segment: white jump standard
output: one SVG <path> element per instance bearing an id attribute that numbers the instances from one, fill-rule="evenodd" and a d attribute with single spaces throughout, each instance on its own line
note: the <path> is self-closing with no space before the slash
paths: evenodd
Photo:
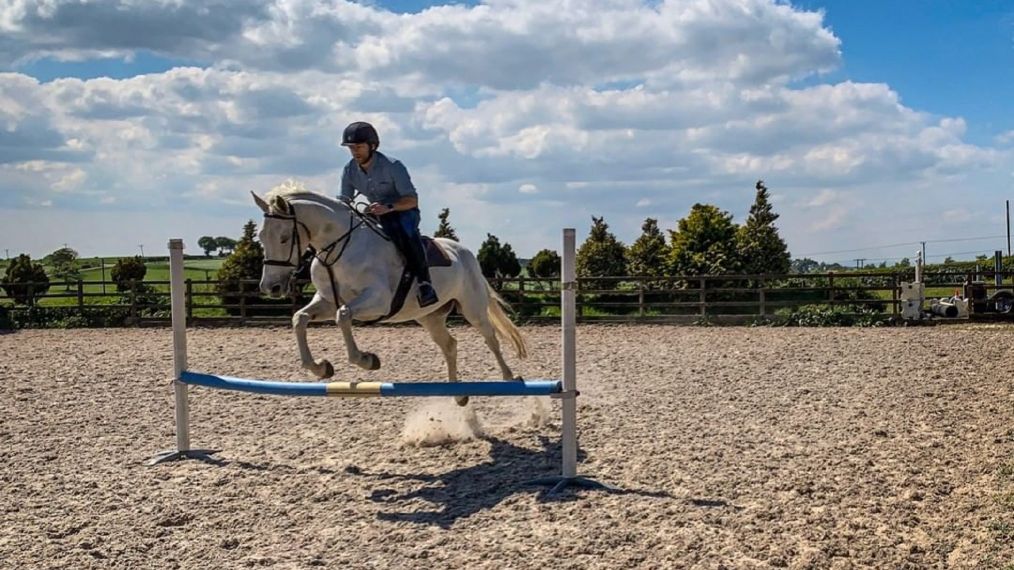
<path id="1" fill-rule="evenodd" d="M 173 387 L 175 395 L 176 449 L 159 453 L 148 461 L 149 465 L 185 458 L 208 459 L 216 450 L 190 448 L 188 386 L 193 385 L 216 389 L 285 396 L 382 397 L 515 396 L 548 396 L 562 400 L 562 475 L 535 480 L 530 483 L 552 485 L 554 492 L 571 485 L 593 488 L 614 488 L 577 474 L 576 385 L 576 321 L 575 230 L 565 228 L 563 235 L 562 277 L 561 282 L 562 360 L 563 380 L 452 382 L 281 382 L 236 378 L 187 370 L 187 355 L 183 250 L 182 240 L 174 239 L 169 241 L 171 302 L 174 355 Z"/>

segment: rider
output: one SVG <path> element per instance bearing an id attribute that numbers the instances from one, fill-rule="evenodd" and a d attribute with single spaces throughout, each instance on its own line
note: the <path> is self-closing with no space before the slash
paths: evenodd
<path id="1" fill-rule="evenodd" d="M 407 170 L 400 161 L 391 159 L 377 150 L 379 146 L 379 135 L 373 126 L 365 122 L 353 122 L 345 129 L 342 138 L 342 145 L 349 148 L 352 158 L 344 169 L 341 182 L 341 198 L 351 203 L 357 190 L 370 201 L 365 212 L 377 216 L 383 228 L 406 259 L 409 270 L 417 279 L 419 288 L 418 301 L 422 308 L 438 302 L 438 298 L 431 284 L 425 252 L 419 231 L 420 215 L 418 207 L 418 197 Z"/>

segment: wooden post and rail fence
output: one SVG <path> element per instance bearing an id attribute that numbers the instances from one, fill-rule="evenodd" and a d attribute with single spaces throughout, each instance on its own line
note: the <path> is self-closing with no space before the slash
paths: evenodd
<path id="1" fill-rule="evenodd" d="M 733 322 L 771 315 L 782 309 L 810 305 L 863 307 L 883 315 L 899 315 L 900 284 L 913 278 L 911 272 L 853 272 L 776 275 L 727 275 L 671 277 L 578 277 L 577 314 L 581 321 L 660 322 L 690 322 L 708 319 Z M 74 281 L 43 284 L 0 284 L 0 313 L 47 310 L 86 317 L 93 311 L 120 311 L 125 325 L 155 325 L 169 322 L 169 281 L 148 281 L 130 284 L 125 291 L 118 291 L 110 281 Z M 222 293 L 219 281 L 212 279 L 186 279 L 185 302 L 187 319 L 197 324 L 287 324 L 292 313 L 312 298 L 313 285 L 304 283 L 300 293 L 275 301 L 259 294 L 256 280 L 243 281 L 234 292 Z M 557 321 L 560 293 L 557 278 L 516 277 L 491 279 L 491 283 L 512 306 L 519 321 Z M 965 281 L 973 277 L 967 272 L 925 272 L 924 277 L 929 297 L 948 297 L 962 290 Z M 991 270 L 975 276 L 991 290 L 1008 288 L 997 284 L 1014 276 L 1014 272 L 1001 272 L 999 281 Z"/>

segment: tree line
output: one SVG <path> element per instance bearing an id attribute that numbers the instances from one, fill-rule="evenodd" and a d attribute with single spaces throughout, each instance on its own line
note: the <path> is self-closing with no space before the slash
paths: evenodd
<path id="1" fill-rule="evenodd" d="M 779 216 L 771 206 L 769 190 L 761 179 L 755 183 L 755 198 L 744 224 L 736 224 L 731 213 L 710 204 L 695 203 L 686 216 L 676 221 L 675 229 L 662 231 L 657 218 L 646 218 L 641 227 L 641 234 L 629 247 L 617 239 L 603 217 L 593 216 L 588 238 L 578 248 L 576 263 L 577 274 L 582 277 L 660 277 L 735 274 L 776 274 L 844 271 L 850 268 L 808 259 L 793 260 L 775 224 Z M 49 283 L 50 277 L 63 281 L 72 281 L 80 277 L 77 251 L 65 246 L 45 257 L 40 264 L 23 254 L 8 262 L 4 276 L 5 288 L 13 299 L 24 299 L 27 293 L 24 282 Z M 220 280 L 260 279 L 263 252 L 256 238 L 256 225 L 252 220 L 244 224 L 242 238 L 202 236 L 197 242 L 206 255 L 228 255 L 218 273 Z M 522 263 L 509 243 L 492 234 L 488 234 L 476 253 L 483 273 L 489 279 L 516 278 L 523 270 Z M 551 278 L 559 276 L 560 256 L 554 249 L 541 249 L 527 263 L 528 275 L 538 278 Z M 143 259 L 136 257 L 117 260 L 111 276 L 121 289 L 132 280 L 143 280 L 145 269 Z M 450 209 L 444 208 L 438 215 L 438 226 L 433 235 L 458 241 L 458 235 L 449 222 Z M 223 285 L 222 294 L 236 293 L 236 285 Z M 906 258 L 894 266 L 900 268 L 910 267 L 910 261 Z"/>
<path id="2" fill-rule="evenodd" d="M 643 224 L 641 236 L 628 248 L 616 238 L 603 217 L 593 217 L 589 235 L 577 252 L 576 267 L 579 277 L 645 276 L 654 277 L 734 273 L 788 273 L 791 267 L 789 253 L 774 224 L 778 217 L 770 204 L 768 191 L 763 181 L 757 181 L 755 200 L 745 224 L 734 224 L 731 214 L 709 204 L 695 204 L 687 216 L 680 220 L 666 239 L 655 218 L 647 218 Z M 217 248 L 219 256 L 229 253 L 218 273 L 222 295 L 230 296 L 238 291 L 237 280 L 260 279 L 263 251 L 256 239 L 256 225 L 251 219 L 244 226 L 241 238 L 202 236 L 197 243 L 209 257 Z M 44 266 L 51 268 L 49 273 L 57 280 L 70 281 L 79 278 L 78 252 L 65 246 L 45 257 L 41 265 L 23 253 L 8 264 L 4 276 L 5 288 L 12 299 L 27 301 L 27 283 L 48 284 L 50 279 Z M 483 273 L 489 279 L 517 277 L 522 271 L 522 265 L 511 245 L 488 233 L 476 254 Z M 111 274 L 119 289 L 124 291 L 130 282 L 143 280 L 146 270 L 143 259 L 136 257 L 118 259 Z M 560 257 L 554 249 L 542 249 L 526 264 L 532 277 L 551 278 L 559 275 Z M 438 215 L 439 225 L 433 236 L 459 240 L 449 221 L 450 210 L 446 207 Z M 45 291 L 48 287 L 40 286 L 36 290 Z"/>
<path id="3" fill-rule="evenodd" d="M 735 223 L 731 214 L 713 205 L 699 203 L 694 205 L 686 217 L 678 220 L 675 230 L 668 230 L 669 240 L 659 227 L 657 218 L 647 218 L 642 225 L 642 234 L 628 247 L 616 238 L 603 217 L 593 217 L 588 237 L 578 249 L 576 263 L 577 274 L 582 277 L 617 277 L 624 276 L 657 277 L 729 274 L 788 274 L 792 267 L 790 254 L 774 223 L 778 218 L 771 205 L 769 192 L 763 181 L 757 181 L 755 199 L 745 223 L 741 225 Z M 487 278 L 515 277 L 521 273 L 521 265 L 509 243 L 502 243 L 496 235 L 489 234 L 480 247 L 477 256 Z M 536 253 L 527 265 L 530 276 L 548 278 L 559 276 L 560 260 L 558 252 L 551 249 L 543 249 Z M 458 239 L 448 221 L 449 210 L 444 208 L 439 217 L 440 223 L 434 236 Z"/>

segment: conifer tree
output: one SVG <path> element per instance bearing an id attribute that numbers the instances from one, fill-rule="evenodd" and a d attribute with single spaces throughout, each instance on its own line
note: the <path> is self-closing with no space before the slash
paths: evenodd
<path id="1" fill-rule="evenodd" d="M 593 217 L 593 221 L 589 236 L 578 250 L 576 258 L 576 267 L 577 275 L 583 277 L 612 277 L 625 275 L 627 268 L 625 247 L 608 229 L 603 217 Z M 593 287 L 610 287 L 615 282 L 604 281 L 593 284 Z"/>
<path id="2" fill-rule="evenodd" d="M 756 184 L 756 196 L 746 223 L 737 230 L 737 249 L 741 264 L 741 271 L 748 274 L 785 274 L 791 270 L 791 258 L 785 242 L 780 236 L 774 223 L 779 217 L 774 211 L 770 203 L 768 190 L 761 179 Z"/>
<path id="3" fill-rule="evenodd" d="M 709 204 L 695 204 L 688 215 L 678 222 L 676 231 L 670 231 L 669 269 L 672 275 L 713 275 L 736 272 L 740 267 L 736 249 L 736 240 L 737 226 L 733 223 L 731 214 Z"/>
<path id="4" fill-rule="evenodd" d="M 454 229 L 450 225 L 448 221 L 449 213 L 449 208 L 444 208 L 441 212 L 438 217 L 440 221 L 437 229 L 433 235 L 433 237 L 446 238 L 456 241 L 460 241 Z"/>
<path id="5" fill-rule="evenodd" d="M 510 244 L 501 244 L 498 238 L 491 234 L 487 234 L 487 238 L 480 247 L 477 256 L 483 275 L 489 279 L 511 277 L 516 277 L 521 271 L 520 263 Z"/>
<path id="6" fill-rule="evenodd" d="M 629 275 L 656 277 L 664 275 L 666 270 L 668 251 L 664 236 L 658 227 L 656 219 L 648 218 L 642 225 L 642 234 L 628 249 L 627 253 L 628 271 Z"/>
<path id="7" fill-rule="evenodd" d="M 233 252 L 224 260 L 218 272 L 219 281 L 218 286 L 218 291 L 225 305 L 237 305 L 241 302 L 239 293 L 248 294 L 256 292 L 259 288 L 256 283 L 242 283 L 247 280 L 260 280 L 262 272 L 264 255 L 262 246 L 256 239 L 256 225 L 253 220 L 249 220 L 243 227 L 243 236 L 235 245 Z M 239 314 L 239 307 L 231 307 L 226 310 L 231 314 Z"/>

